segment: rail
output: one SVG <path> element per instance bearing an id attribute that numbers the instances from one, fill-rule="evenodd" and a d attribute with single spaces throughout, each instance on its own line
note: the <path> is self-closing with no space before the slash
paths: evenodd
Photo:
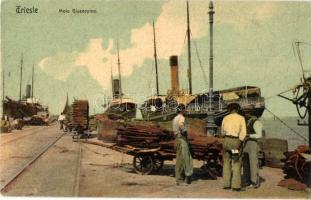
<path id="1" fill-rule="evenodd" d="M 55 140 L 50 143 L 44 148 L 35 156 L 28 162 L 16 173 L 0 187 L 0 191 L 2 192 L 8 189 L 11 184 L 12 183 L 29 167 L 45 153 L 50 148 L 59 140 L 66 134 L 64 133 L 62 133 L 62 134 L 55 139 Z"/>

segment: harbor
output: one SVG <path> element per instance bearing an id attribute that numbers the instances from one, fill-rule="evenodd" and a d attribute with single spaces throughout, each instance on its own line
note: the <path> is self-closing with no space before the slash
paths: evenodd
<path id="1" fill-rule="evenodd" d="M 250 189 L 242 193 L 237 193 L 230 191 L 223 191 L 222 186 L 222 179 L 214 180 L 210 180 L 205 172 L 200 169 L 202 162 L 194 162 L 195 170 L 193 185 L 179 187 L 174 184 L 174 161 L 166 162 L 164 168 L 159 174 L 145 175 L 136 174 L 133 170 L 132 165 L 132 156 L 126 155 L 110 149 L 98 146 L 81 143 L 73 143 L 71 135 L 68 134 L 64 135 L 58 129 L 58 125 L 54 124 L 48 128 L 44 128 L 43 132 L 41 127 L 30 127 L 24 130 L 23 133 L 15 132 L 10 135 L 1 135 L 1 152 L 6 153 L 1 155 L 1 187 L 15 174 L 25 166 L 30 161 L 37 157 L 38 154 L 60 136 L 62 137 L 56 142 L 39 158 L 18 176 L 10 185 L 6 190 L 2 191 L 2 195 L 7 196 L 29 196 L 72 197 L 76 196 L 85 197 L 146 197 L 150 198 L 159 197 L 165 198 L 169 197 L 174 198 L 180 197 L 191 198 L 253 198 L 254 194 L 258 198 L 282 198 L 286 199 L 301 198 L 309 198 L 310 190 L 304 191 L 294 191 L 276 185 L 283 177 L 282 169 L 277 168 L 264 167 L 260 171 L 260 176 L 265 179 L 261 188 L 255 191 Z M 89 141 L 95 141 L 98 139 L 94 138 Z M 106 143 L 107 147 L 112 143 Z M 291 138 L 290 132 L 287 137 Z"/>
<path id="2" fill-rule="evenodd" d="M 8 49 L 3 53 L 1 125 L 0 144 L 0 194 L 5 197 L 77 197 L 196 198 L 258 198 L 309 199 L 311 190 L 311 86 L 310 61 L 311 44 L 305 36 L 305 25 L 311 22 L 311 16 L 306 11 L 309 3 L 273 2 L 256 2 L 152 1 L 143 6 L 143 0 L 124 6 L 117 2 L 103 2 L 96 1 L 83 8 L 81 1 L 75 8 L 85 10 L 96 10 L 92 15 L 77 16 L 67 13 L 66 17 L 57 12 L 40 12 L 50 2 L 38 4 L 37 12 L 31 13 L 25 19 L 41 24 L 45 18 L 38 18 L 34 15 L 45 16 L 50 19 L 47 31 L 36 29 L 38 39 L 44 33 L 51 41 L 62 35 L 66 40 L 61 43 L 56 39 L 55 44 L 39 39 L 37 44 L 40 50 L 27 51 L 24 47 L 16 48 L 6 31 L 4 45 L 16 53 L 14 58 Z M 63 27 L 69 24 L 69 19 L 74 19 L 72 26 L 82 30 L 76 33 L 62 32 L 55 28 L 54 20 Z M 18 18 L 18 14 L 9 10 L 16 2 L 4 3 L 4 15 L 8 16 L 6 23 Z M 60 0 L 59 5 L 67 11 L 71 7 Z M 283 15 L 289 23 L 282 23 L 278 19 Z M 130 24 L 130 18 L 125 19 L 126 14 L 135 19 Z M 23 24 L 24 19 L 20 19 L 15 22 Z M 32 35 L 28 39 L 35 40 L 36 36 Z M 80 23 L 95 30 L 84 28 Z M 28 43 L 23 36 L 20 41 Z M 241 13 L 237 13 L 238 8 L 242 9 Z M 299 35 L 296 30 L 303 30 Z"/>

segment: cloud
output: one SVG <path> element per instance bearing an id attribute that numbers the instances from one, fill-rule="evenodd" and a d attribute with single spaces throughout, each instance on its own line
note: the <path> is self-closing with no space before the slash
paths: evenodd
<path id="1" fill-rule="evenodd" d="M 113 48 L 113 44 L 112 40 L 109 40 L 108 45 L 108 46 L 105 50 L 103 47 L 103 39 L 101 38 L 97 38 L 95 39 L 91 39 L 88 47 L 86 51 L 79 54 L 78 55 L 76 61 L 73 65 L 80 66 L 86 66 L 88 69 L 92 77 L 99 82 L 102 86 L 106 86 L 109 84 L 110 80 L 110 75 L 111 67 L 114 57 L 114 55 L 110 53 L 111 49 Z"/>
<path id="2" fill-rule="evenodd" d="M 63 80 L 78 66 L 86 66 L 93 78 L 99 82 L 103 87 L 110 87 L 110 68 L 113 67 L 113 73 L 117 74 L 117 56 L 115 52 L 111 53 L 116 44 L 112 39 L 108 39 L 108 47 L 104 49 L 103 38 L 94 38 L 89 41 L 89 45 L 84 51 L 80 52 L 67 53 L 45 58 L 39 62 L 39 66 L 49 73 Z M 174 0 L 164 3 L 161 9 L 161 13 L 155 21 L 158 59 L 167 59 L 172 55 L 181 55 L 186 45 L 185 39 L 186 33 L 186 2 L 182 2 Z M 263 21 L 268 19 L 273 16 L 275 8 L 273 3 L 267 2 L 215 2 L 215 23 L 220 24 L 231 24 L 235 27 L 237 31 L 241 31 L 250 23 L 254 21 Z M 131 40 L 130 47 L 126 48 L 122 48 L 122 43 L 120 47 L 121 70 L 123 76 L 128 76 L 132 74 L 135 66 L 140 67 L 146 59 L 153 59 L 153 37 L 152 24 L 147 21 L 142 27 L 131 30 Z M 208 34 L 209 29 L 208 14 L 208 2 L 204 1 L 190 1 L 190 9 L 191 29 L 192 37 L 196 39 L 204 37 Z"/>
<path id="3" fill-rule="evenodd" d="M 75 67 L 74 63 L 78 55 L 75 51 L 71 53 L 59 53 L 53 56 L 50 56 L 43 59 L 38 63 L 38 66 L 48 74 L 53 76 L 55 78 L 61 80 L 66 80 L 69 74 L 73 71 Z"/>

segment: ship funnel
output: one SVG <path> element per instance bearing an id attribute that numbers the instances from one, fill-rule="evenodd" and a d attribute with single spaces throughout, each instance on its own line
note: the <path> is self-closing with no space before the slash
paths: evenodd
<path id="1" fill-rule="evenodd" d="M 27 84 L 26 89 L 26 98 L 30 98 L 31 96 L 31 85 L 29 84 Z"/>
<path id="2" fill-rule="evenodd" d="M 173 55 L 175 56 L 170 56 L 170 60 L 171 74 L 171 89 L 173 93 L 174 91 L 174 93 L 179 91 L 179 84 L 178 67 L 178 56 Z"/>
<path id="3" fill-rule="evenodd" d="M 120 95 L 120 83 L 119 79 L 113 79 L 113 86 L 112 90 L 113 92 L 113 96 L 114 98 L 118 98 Z"/>

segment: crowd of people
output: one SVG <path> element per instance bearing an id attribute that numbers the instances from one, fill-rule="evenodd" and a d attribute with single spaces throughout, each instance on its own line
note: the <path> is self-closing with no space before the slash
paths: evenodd
<path id="1" fill-rule="evenodd" d="M 244 190 L 246 186 L 250 188 L 256 188 L 260 187 L 259 176 L 259 171 L 258 156 L 259 148 L 257 140 L 262 137 L 262 130 L 263 126 L 258 118 L 249 114 L 242 115 L 238 113 L 240 108 L 236 102 L 228 105 L 229 114 L 223 119 L 221 129 L 221 134 L 224 138 L 223 149 L 224 152 L 223 157 L 223 187 L 225 190 L 242 191 Z M 191 184 L 191 177 L 193 173 L 192 155 L 191 157 L 190 147 L 187 136 L 187 131 L 184 114 L 185 114 L 185 106 L 178 106 L 178 115 L 173 120 L 173 130 L 175 134 L 176 158 L 175 173 L 176 181 L 176 185 L 187 184 Z M 244 181 L 242 182 L 242 176 Z"/>

